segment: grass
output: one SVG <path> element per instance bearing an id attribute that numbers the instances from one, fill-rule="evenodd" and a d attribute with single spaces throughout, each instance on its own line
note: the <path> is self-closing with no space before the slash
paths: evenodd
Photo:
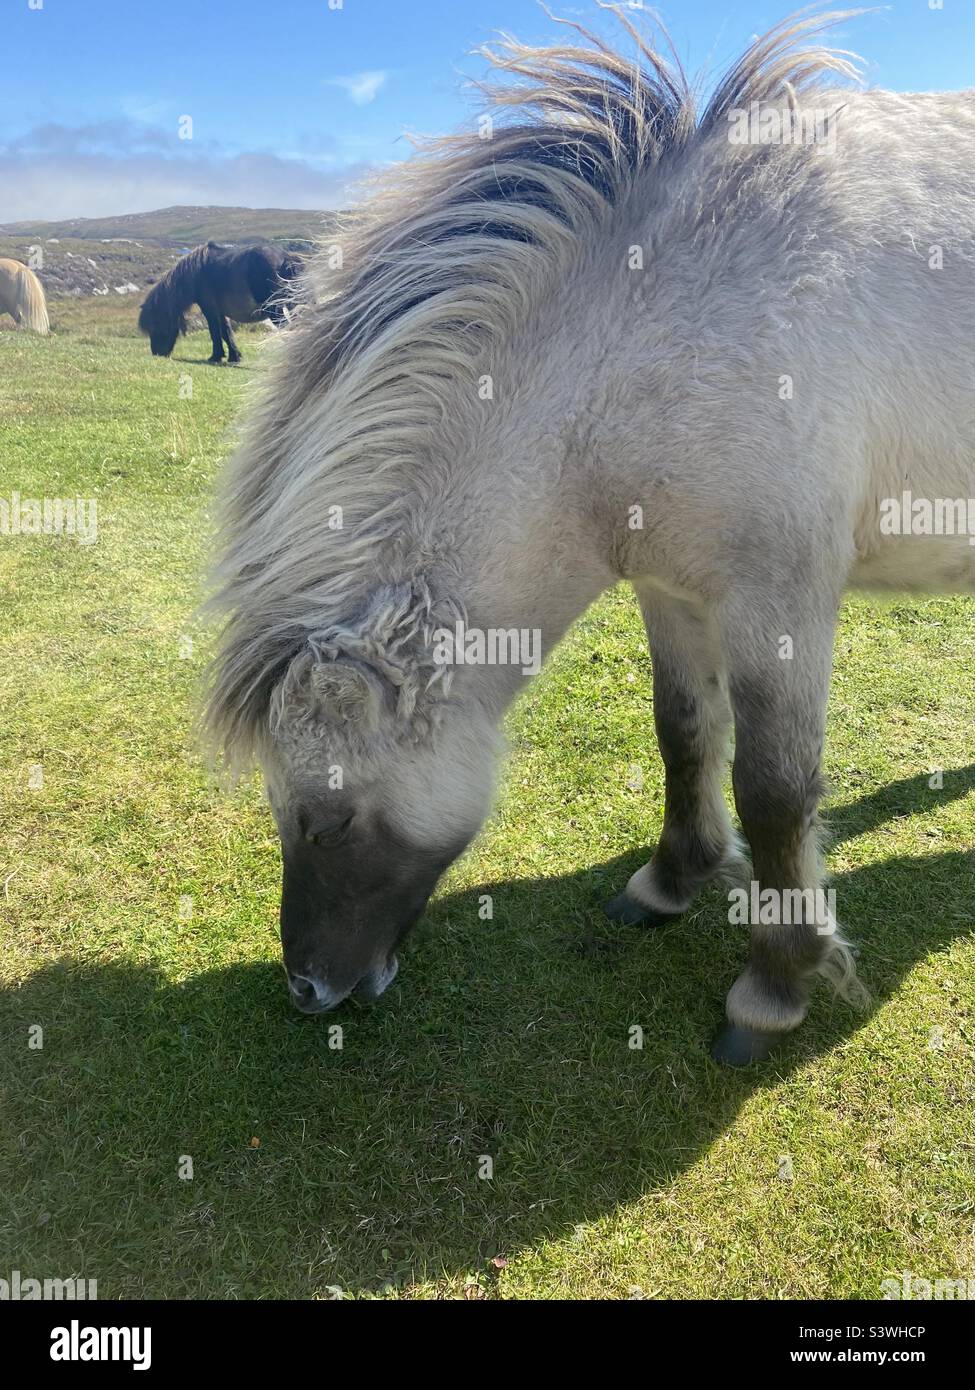
<path id="1" fill-rule="evenodd" d="M 472 852 L 444 881 L 394 985 L 378 1006 L 349 1005 L 326 1020 L 298 1016 L 286 998 L 276 933 L 278 861 L 274 830 L 255 784 L 229 799 L 210 784 L 193 741 L 193 708 L 209 636 L 193 617 L 209 543 L 212 487 L 245 386 L 260 370 L 259 332 L 244 332 L 242 369 L 206 368 L 206 334 L 183 340 L 173 361 L 154 360 L 134 330 L 131 303 L 55 302 L 52 339 L 0 330 L 0 495 L 96 497 L 98 543 L 51 537 L 0 537 L 1 699 L 8 716 L 0 733 L 0 1095 L 0 1275 L 95 1277 L 102 1297 L 388 1297 L 393 1298 L 878 1297 L 881 1279 L 905 1269 L 925 1277 L 975 1277 L 973 1138 L 975 791 L 972 603 L 957 599 L 846 604 L 840 631 L 827 746 L 833 884 L 875 1002 L 862 1016 L 821 992 L 806 1024 L 772 1063 L 735 1073 L 716 1068 L 707 1051 L 746 945 L 716 887 L 682 921 L 656 933 L 610 925 L 599 909 L 643 859 L 661 824 L 662 772 L 653 746 L 650 672 L 635 604 L 621 589 L 583 618 L 510 719 L 511 754 L 500 808 Z M 483 893 L 493 898 L 493 920 L 478 915 Z"/>

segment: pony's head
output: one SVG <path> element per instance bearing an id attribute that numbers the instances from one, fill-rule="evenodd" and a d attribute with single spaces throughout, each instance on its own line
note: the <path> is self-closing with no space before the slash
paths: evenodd
<path id="1" fill-rule="evenodd" d="M 283 257 L 277 272 L 279 277 L 282 281 L 289 281 L 298 277 L 303 271 L 305 267 L 304 258 L 295 252 L 286 252 Z"/>
<path id="2" fill-rule="evenodd" d="M 149 337 L 152 355 L 167 357 L 171 354 L 178 338 L 186 329 L 185 314 L 174 297 L 165 277 L 152 288 L 141 306 L 138 324 L 140 331 Z"/>
<path id="3" fill-rule="evenodd" d="M 286 252 L 277 268 L 278 289 L 265 304 L 266 315 L 275 326 L 280 327 L 288 322 L 292 310 L 297 307 L 299 292 L 293 282 L 301 276 L 305 268 L 304 259 L 294 252 Z"/>
<path id="4" fill-rule="evenodd" d="M 354 623 L 311 635 L 277 681 L 270 696 L 270 718 L 258 751 L 282 846 L 283 872 L 280 921 L 284 960 L 295 1005 L 312 1014 L 332 1008 L 354 991 L 366 999 L 377 999 L 396 974 L 398 944 L 419 917 L 441 874 L 474 838 L 490 807 L 497 736 L 487 715 L 467 706 L 435 659 L 436 617 L 425 588 L 414 581 L 380 588 Z"/>

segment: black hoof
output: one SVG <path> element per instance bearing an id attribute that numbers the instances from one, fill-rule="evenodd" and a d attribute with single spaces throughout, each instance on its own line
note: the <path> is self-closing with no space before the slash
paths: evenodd
<path id="1" fill-rule="evenodd" d="M 735 1025 L 726 1024 L 712 1046 L 712 1057 L 721 1064 L 739 1068 L 765 1059 L 774 1051 L 784 1034 L 760 1032 Z"/>
<path id="2" fill-rule="evenodd" d="M 606 916 L 625 925 L 634 925 L 640 923 L 653 927 L 661 926 L 681 916 L 680 912 L 664 913 L 645 905 L 623 892 L 608 903 L 604 909 Z"/>

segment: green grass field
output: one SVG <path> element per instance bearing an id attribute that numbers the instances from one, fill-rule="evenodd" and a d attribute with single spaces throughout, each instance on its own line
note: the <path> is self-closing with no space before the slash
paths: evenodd
<path id="1" fill-rule="evenodd" d="M 98 540 L 1 535 L 0 962 L 0 1276 L 97 1278 L 100 1296 L 492 1298 L 875 1298 L 890 1274 L 975 1278 L 975 945 L 975 628 L 971 601 L 848 602 L 839 638 L 827 744 L 829 862 L 842 920 L 862 949 L 861 972 L 874 997 L 865 1015 L 818 992 L 807 1024 L 774 1062 L 733 1073 L 716 1067 L 707 1052 L 746 946 L 715 886 L 684 920 L 656 933 L 609 924 L 600 908 L 646 857 L 662 818 L 662 771 L 653 740 L 650 671 L 635 602 L 620 589 L 585 616 L 510 719 L 511 752 L 498 814 L 443 885 L 384 999 L 316 1019 L 299 1015 L 288 1002 L 276 930 L 277 836 L 255 783 L 229 798 L 209 781 L 193 735 L 195 703 L 210 636 L 193 618 L 209 544 L 213 488 L 235 413 L 260 369 L 260 331 L 242 332 L 243 368 L 209 369 L 206 334 L 182 341 L 173 360 L 152 360 L 128 302 L 53 303 L 53 338 L 0 330 L 0 495 L 97 498 Z M 493 896 L 493 921 L 478 916 L 482 893 Z"/>

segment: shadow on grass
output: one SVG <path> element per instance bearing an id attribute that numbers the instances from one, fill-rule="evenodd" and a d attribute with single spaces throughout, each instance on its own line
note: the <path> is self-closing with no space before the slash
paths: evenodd
<path id="1" fill-rule="evenodd" d="M 737 1073 L 716 1068 L 707 1050 L 746 947 L 717 888 L 684 920 L 656 933 L 604 921 L 601 907 L 646 855 L 636 853 L 566 877 L 496 884 L 438 899 L 395 985 L 377 1006 L 349 1005 L 323 1019 L 300 1017 L 288 1003 L 280 964 L 270 961 L 221 968 L 177 984 L 132 963 L 66 964 L 45 968 L 2 996 L 6 1173 L 0 1192 L 0 1266 L 37 1274 L 97 1278 L 101 1297 L 305 1297 L 334 1285 L 358 1291 L 477 1271 L 491 1279 L 491 1258 L 535 1246 L 667 1184 L 726 1131 L 744 1102 L 855 1033 L 864 1018 L 819 992 L 808 1022 L 772 1063 Z M 835 880 L 841 910 L 863 950 L 863 974 L 880 1004 L 917 962 L 971 929 L 972 854 L 886 860 Z M 832 814 L 833 834 L 850 837 L 903 811 L 920 810 L 975 787 L 974 767 L 946 775 L 944 791 L 930 793 L 925 777 L 899 783 Z M 44 1027 L 43 1049 L 28 1048 L 29 1028 Z M 493 899 L 493 921 L 477 915 L 484 893 Z M 632 1026 L 643 1027 L 643 1049 L 630 1047 Z M 485 1155 L 493 1159 L 493 1178 L 482 1178 Z"/>
<path id="2" fill-rule="evenodd" d="M 215 363 L 211 361 L 209 357 L 194 357 L 178 356 L 173 354 L 168 360 L 175 364 L 182 366 L 191 365 L 219 367 L 238 369 L 244 371 L 252 370 L 251 366 L 242 360 L 231 362 L 226 358 Z"/>

